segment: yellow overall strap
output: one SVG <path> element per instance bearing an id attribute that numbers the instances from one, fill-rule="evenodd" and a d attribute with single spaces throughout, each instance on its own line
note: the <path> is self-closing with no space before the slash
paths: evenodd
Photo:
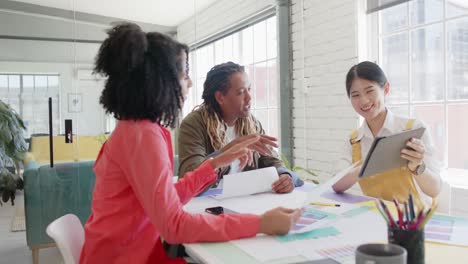
<path id="1" fill-rule="evenodd" d="M 362 191 L 365 195 L 391 201 L 394 197 L 401 202 L 407 201 L 410 192 L 413 196 L 415 205 L 421 209 L 424 205 L 421 199 L 418 191 L 413 180 L 412 174 L 405 165 L 404 167 L 398 168 L 374 175 L 359 180 L 359 183 Z M 350 141 L 353 149 L 353 162 L 361 160 L 361 148 L 359 140 L 353 143 L 352 137 Z M 406 130 L 412 129 L 414 122 L 414 118 L 407 121 Z M 359 153 L 354 153 L 358 151 L 359 149 Z"/>
<path id="2" fill-rule="evenodd" d="M 406 127 L 405 125 L 405 130 L 411 130 L 413 127 L 415 120 L 416 119 L 409 119 L 407 122 Z"/>
<path id="3" fill-rule="evenodd" d="M 358 135 L 358 131 L 357 130 L 353 130 L 350 136 L 350 143 L 352 147 L 352 163 L 354 164 L 359 161 L 359 164 L 362 164 L 361 150 L 361 146 L 358 140 L 357 139 Z"/>

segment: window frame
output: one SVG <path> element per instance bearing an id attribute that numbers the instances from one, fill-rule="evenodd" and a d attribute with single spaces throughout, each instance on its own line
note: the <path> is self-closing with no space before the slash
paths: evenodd
<path id="1" fill-rule="evenodd" d="M 406 112 L 410 117 L 414 117 L 414 106 L 433 106 L 435 105 L 443 107 L 444 125 L 443 137 L 445 143 L 442 150 L 443 154 L 442 169 L 446 171 L 449 170 L 463 170 L 468 173 L 468 169 L 448 168 L 449 160 L 449 146 L 448 141 L 449 129 L 448 125 L 449 117 L 449 107 L 453 105 L 468 104 L 468 99 L 449 99 L 448 74 L 448 66 L 447 51 L 448 45 L 447 24 L 452 21 L 461 19 L 468 18 L 468 13 L 458 15 L 451 17 L 447 17 L 447 0 L 442 0 L 443 9 L 442 12 L 442 18 L 430 22 L 420 23 L 416 25 L 412 25 L 410 21 L 410 6 L 408 1 L 399 5 L 406 5 L 406 10 L 408 19 L 407 24 L 404 28 L 388 33 L 382 33 L 380 29 L 381 21 L 381 11 L 372 13 L 367 15 L 367 20 L 368 24 L 367 29 L 368 33 L 367 38 L 369 45 L 367 49 L 369 60 L 377 62 L 378 64 L 382 63 L 383 54 L 382 53 L 382 39 L 391 36 L 403 33 L 406 33 L 408 37 L 407 47 L 409 48 L 407 60 L 408 64 L 407 70 L 408 76 L 408 99 L 403 103 L 388 103 L 389 107 L 407 106 Z M 416 30 L 438 24 L 442 24 L 442 41 L 443 79 L 444 88 L 442 100 L 432 100 L 418 101 L 413 99 L 413 88 L 412 79 L 413 77 L 411 73 L 412 65 L 411 55 L 412 39 L 411 33 Z"/>
<path id="2" fill-rule="evenodd" d="M 204 40 L 197 44 L 191 45 L 189 57 L 190 63 L 190 67 L 192 71 L 190 77 L 192 78 L 193 86 L 186 104 L 189 103 L 181 112 L 182 118 L 192 111 L 194 107 L 198 105 L 197 101 L 201 100 L 199 97 L 201 94 L 196 87 L 202 87 L 203 78 L 199 78 L 199 70 L 195 63 L 197 62 L 197 51 L 211 45 L 210 51 L 212 52 L 213 62 L 213 66 L 217 64 L 215 44 L 219 41 L 228 38 L 232 38 L 236 33 L 239 36 L 234 39 L 239 43 L 233 46 L 239 46 L 238 56 L 239 54 L 239 61 L 234 61 L 246 67 L 246 71 L 252 68 L 252 72 L 255 76 L 254 70 L 256 65 L 264 64 L 266 66 L 265 71 L 266 76 L 270 74 L 269 69 L 270 65 L 274 63 L 276 71 L 276 78 L 274 86 L 276 90 L 277 101 L 273 107 L 268 101 L 269 95 L 271 94 L 270 87 L 272 86 L 271 81 L 268 77 L 266 79 L 266 106 L 257 107 L 257 96 L 254 88 L 251 93 L 252 101 L 251 113 L 258 118 L 256 111 L 266 111 L 268 119 L 268 123 L 262 123 L 264 129 L 268 132 L 270 126 L 271 112 L 276 112 L 275 116 L 276 120 L 276 130 L 279 138 L 284 129 L 280 117 L 282 111 L 290 111 L 286 109 L 283 109 L 280 98 L 280 85 L 279 87 L 280 78 L 279 59 L 280 55 L 277 47 L 275 57 L 270 56 L 268 50 L 268 21 L 275 16 L 276 42 L 279 47 L 278 16 L 275 8 L 269 8 L 261 13 L 263 14 L 253 19 L 249 20 L 248 23 L 241 22 L 242 25 L 234 26 L 236 30 L 228 30 L 220 34 L 215 37 L 211 37 L 211 41 Z M 265 30 L 265 58 L 256 62 L 253 52 L 252 62 L 246 63 L 243 62 L 243 37 L 241 32 L 247 29 L 254 30 L 255 25 L 264 22 Z M 249 74 L 252 86 L 255 86 L 255 77 Z M 177 137 L 174 144 L 177 145 Z M 254 45 L 253 38 L 252 45 Z"/>
<path id="3" fill-rule="evenodd" d="M 49 77 L 57 77 L 58 81 L 56 89 L 57 110 L 56 111 L 57 117 L 53 119 L 56 120 L 61 121 L 61 108 L 60 95 L 61 89 L 60 74 L 56 73 L 6 73 L 0 72 L 0 76 L 7 76 L 7 84 L 8 92 L 0 91 L 0 99 L 4 99 L 4 96 L 8 96 L 8 98 L 11 98 L 10 94 L 18 97 L 19 106 L 18 113 L 23 121 L 25 121 L 24 114 L 24 109 L 25 105 L 24 101 L 25 95 L 32 95 L 32 99 L 36 97 L 36 76 L 45 76 L 47 81 L 47 92 L 39 92 L 45 94 L 51 98 L 49 88 L 54 86 L 49 85 Z M 9 79 L 8 76 L 19 76 L 19 91 L 10 91 Z M 25 92 L 24 83 L 24 76 L 33 76 L 33 91 L 31 92 L 29 91 Z M 54 122 L 54 130 L 61 134 L 62 128 L 60 122 Z M 30 127 L 26 126 L 26 130 L 28 133 L 24 136 L 29 136 L 36 133 L 44 133 L 45 131 L 41 132 L 35 131 L 31 131 Z M 47 119 L 48 117 L 48 111 L 47 113 Z M 7 102 L 9 105 L 11 103 Z M 33 103 L 33 108 L 35 105 Z"/>

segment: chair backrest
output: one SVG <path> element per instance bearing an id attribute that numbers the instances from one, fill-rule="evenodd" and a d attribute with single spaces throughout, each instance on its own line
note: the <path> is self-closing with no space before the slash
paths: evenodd
<path id="1" fill-rule="evenodd" d="M 72 214 L 67 214 L 55 220 L 49 224 L 45 232 L 56 242 L 57 246 L 63 257 L 65 264 L 78 264 L 81 252 L 84 242 L 84 230 L 82 225 L 80 221 L 76 215 Z"/>

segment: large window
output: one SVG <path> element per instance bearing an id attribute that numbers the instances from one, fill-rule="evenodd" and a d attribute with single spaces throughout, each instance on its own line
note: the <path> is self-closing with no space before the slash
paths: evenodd
<path id="1" fill-rule="evenodd" d="M 8 104 L 20 115 L 24 122 L 27 129 L 25 137 L 28 137 L 32 134 L 49 133 L 48 120 L 48 97 L 52 97 L 53 111 L 53 129 L 54 134 L 59 134 L 59 113 L 60 113 L 58 101 L 59 101 L 59 75 L 55 75 L 33 74 L 35 75 L 23 74 L 0 74 L 0 100 Z"/>
<path id="2" fill-rule="evenodd" d="M 445 168 L 468 170 L 468 96 L 468 1 L 460 0 L 414 0 L 406 3 L 390 7 L 370 16 L 371 24 L 378 25 L 378 36 L 371 36 L 378 46 L 378 54 L 373 54 L 388 76 L 391 85 L 391 89 L 388 103 L 394 112 L 414 117 L 423 121 L 429 129 L 438 151 L 438 156 Z"/>
<path id="3" fill-rule="evenodd" d="M 207 73 L 214 65 L 229 61 L 235 62 L 245 66 L 252 86 L 251 94 L 252 98 L 252 112 L 255 117 L 259 119 L 267 133 L 273 136 L 279 137 L 279 93 L 277 85 L 277 52 L 276 15 L 237 32 L 197 49 L 193 50 L 190 55 L 190 68 L 193 87 L 190 95 L 184 107 L 183 115 L 186 115 L 197 105 L 201 104 L 202 100 L 203 85 Z"/>

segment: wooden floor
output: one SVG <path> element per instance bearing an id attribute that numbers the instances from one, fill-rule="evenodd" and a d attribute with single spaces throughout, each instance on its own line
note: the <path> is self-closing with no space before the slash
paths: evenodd
<path id="1" fill-rule="evenodd" d="M 22 192 L 18 192 L 14 208 L 9 202 L 0 207 L 0 264 L 28 264 L 32 263 L 32 251 L 27 247 L 26 240 L 26 231 L 16 232 L 10 232 L 10 225 L 13 217 L 16 211 L 16 205 L 22 203 L 23 203 L 23 196 Z M 63 263 L 62 257 L 56 247 L 39 250 L 39 264 L 56 264 Z"/>

